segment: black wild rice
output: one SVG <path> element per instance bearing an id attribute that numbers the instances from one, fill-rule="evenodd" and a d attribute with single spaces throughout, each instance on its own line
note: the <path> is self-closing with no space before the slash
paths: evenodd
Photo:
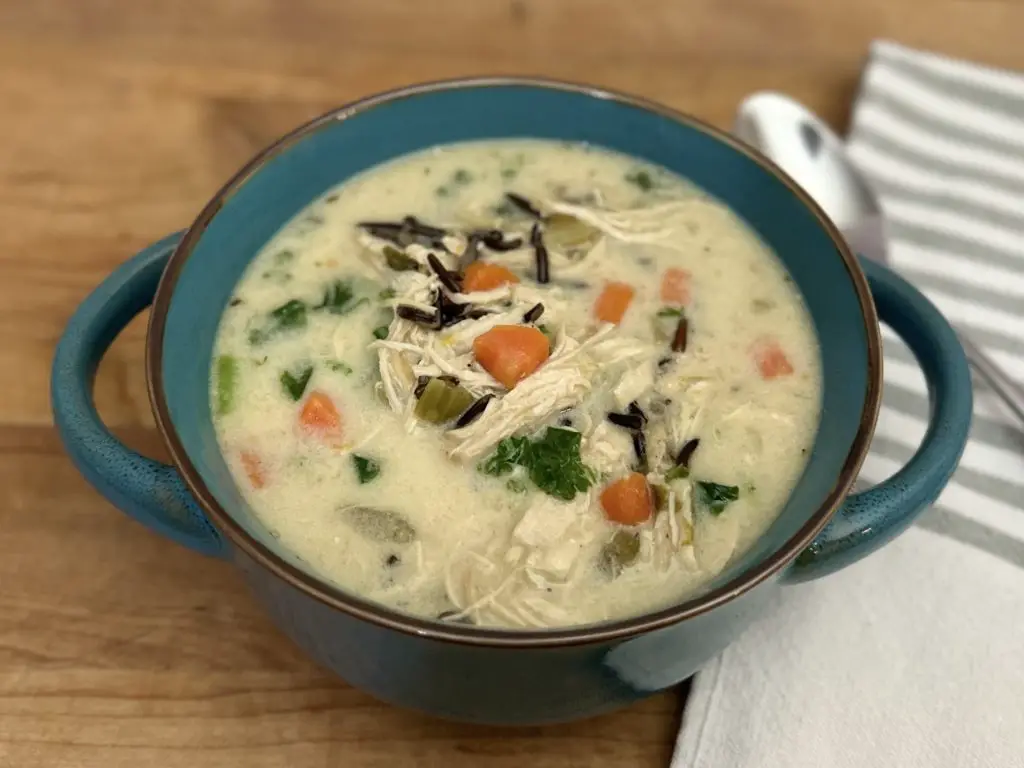
<path id="1" fill-rule="evenodd" d="M 497 252 L 507 252 L 521 247 L 523 242 L 521 238 L 515 237 L 507 239 L 502 231 L 497 229 L 482 231 L 473 234 L 488 248 Z"/>
<path id="2" fill-rule="evenodd" d="M 606 417 L 610 422 L 616 425 L 632 431 L 642 430 L 644 422 L 642 416 L 632 413 L 626 414 L 614 412 L 609 412 Z"/>
<path id="3" fill-rule="evenodd" d="M 690 461 L 695 451 L 698 447 L 700 442 L 699 438 L 693 438 L 684 444 L 679 451 L 675 460 L 675 465 L 688 469 Z"/>
<path id="4" fill-rule="evenodd" d="M 676 352 L 685 352 L 688 340 L 688 320 L 684 314 L 679 319 L 673 338 L 671 345 L 671 349 Z"/>
<path id="5" fill-rule="evenodd" d="M 538 283 L 545 284 L 549 282 L 549 259 L 548 252 L 543 240 L 540 224 L 536 222 L 531 230 L 530 241 L 535 251 L 536 269 L 536 279 Z"/>
<path id="6" fill-rule="evenodd" d="M 519 195 L 512 193 L 506 193 L 506 199 L 513 205 L 521 211 L 536 219 L 542 219 L 540 211 L 527 199 Z"/>
<path id="7" fill-rule="evenodd" d="M 401 318 L 416 323 L 433 327 L 437 325 L 439 318 L 438 314 L 427 312 L 418 308 L 406 305 L 398 305 L 395 309 L 396 315 Z"/>
<path id="8" fill-rule="evenodd" d="M 457 293 L 461 292 L 461 288 L 458 277 L 446 268 L 435 254 L 429 253 L 427 257 L 428 264 L 437 276 L 444 288 L 453 293 Z"/>
<path id="9" fill-rule="evenodd" d="M 459 429 L 467 426 L 473 422 L 483 414 L 488 404 L 495 396 L 489 393 L 484 395 L 471 404 L 455 422 L 454 429 Z"/>
<path id="10" fill-rule="evenodd" d="M 645 434 L 641 431 L 637 430 L 632 433 L 632 439 L 634 451 L 637 459 L 637 471 L 644 473 L 648 472 L 648 461 Z"/>
<path id="11" fill-rule="evenodd" d="M 413 216 L 406 216 L 402 223 L 406 229 L 413 234 L 431 238 L 440 239 L 448 235 L 447 231 L 441 228 L 426 224 Z"/>
<path id="12" fill-rule="evenodd" d="M 629 404 L 628 409 L 629 413 L 635 415 L 639 416 L 642 422 L 646 424 L 648 420 L 646 415 L 642 409 L 641 409 L 636 401 L 633 401 Z"/>
<path id="13" fill-rule="evenodd" d="M 537 321 L 544 313 L 544 306 L 542 303 L 538 303 L 526 312 L 523 317 L 523 323 L 532 323 Z"/>

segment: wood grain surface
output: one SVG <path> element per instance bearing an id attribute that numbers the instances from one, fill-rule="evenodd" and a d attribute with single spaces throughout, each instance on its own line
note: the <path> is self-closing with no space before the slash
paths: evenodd
<path id="1" fill-rule="evenodd" d="M 370 0 L 0 0 L 0 369 L 5 387 L 0 403 L 0 768 L 359 766 L 665 766 L 669 760 L 682 704 L 677 694 L 664 694 L 618 714 L 571 726 L 505 731 L 444 724 L 380 704 L 314 667 L 270 626 L 228 567 L 167 544 L 121 516 L 86 484 L 66 458 L 50 422 L 48 366 L 56 340 L 73 308 L 117 263 L 157 237 L 187 224 L 222 181 L 252 153 L 290 127 L 346 100 L 412 81 L 466 74 L 521 73 L 557 76 L 634 91 L 728 126 L 737 101 L 754 89 L 785 89 L 842 128 L 868 43 L 880 35 L 997 65 L 1024 68 L 1024 2 L 1016 0 L 438 0 L 432 3 Z M 103 416 L 128 443 L 154 456 L 163 454 L 148 408 L 143 369 L 145 319 L 140 317 L 117 341 L 101 368 L 96 394 Z"/>

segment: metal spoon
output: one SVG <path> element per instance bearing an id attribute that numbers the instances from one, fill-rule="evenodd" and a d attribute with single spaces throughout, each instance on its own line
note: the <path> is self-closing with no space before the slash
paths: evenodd
<path id="1" fill-rule="evenodd" d="M 760 150 L 796 180 L 822 207 L 840 229 L 852 249 L 865 257 L 884 264 L 890 261 L 883 212 L 876 196 L 847 154 L 844 142 L 824 123 L 799 103 L 781 94 L 763 91 L 745 99 L 739 107 L 733 131 L 736 136 Z M 977 372 L 1006 403 L 1024 424 L 1024 390 L 963 332 L 957 331 L 968 360 Z"/>

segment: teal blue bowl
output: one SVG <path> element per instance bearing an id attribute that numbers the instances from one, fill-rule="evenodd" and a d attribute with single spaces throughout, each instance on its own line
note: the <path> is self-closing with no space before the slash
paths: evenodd
<path id="1" fill-rule="evenodd" d="M 791 179 L 749 147 L 693 118 L 633 97 L 566 83 L 504 78 L 463 80 L 411 87 L 350 104 L 300 127 L 255 157 L 208 204 L 189 229 L 156 242 L 118 268 L 78 307 L 59 344 L 51 373 L 54 417 L 70 456 L 87 479 L 116 506 L 155 531 L 199 552 L 232 560 L 275 621 L 309 655 L 353 684 L 385 700 L 448 718 L 502 724 L 525 724 L 571 720 L 616 708 L 684 680 L 720 651 L 756 617 L 773 589 L 829 573 L 867 555 L 901 532 L 942 490 L 963 451 L 971 416 L 971 382 L 963 352 L 947 323 L 922 295 L 886 268 L 855 259 L 825 215 Z M 219 317 L 243 271 L 265 242 L 309 202 L 340 181 L 397 156 L 445 143 L 506 136 L 590 142 L 661 165 L 689 178 L 730 206 L 779 254 L 806 300 L 821 344 L 824 379 L 822 422 L 805 471 L 781 515 L 760 540 L 701 594 L 665 610 L 613 623 L 548 631 L 501 631 L 436 623 L 392 611 L 344 592 L 311 574 L 262 527 L 235 486 L 215 439 L 208 396 L 211 354 Z M 892 327 L 915 352 L 928 383 L 932 405 L 930 425 L 921 447 L 904 468 L 884 483 L 860 494 L 848 495 L 870 441 L 880 402 L 882 375 L 878 318 Z M 154 414 L 174 461 L 169 467 L 129 451 L 102 425 L 93 404 L 91 386 L 99 360 L 127 321 L 152 303 L 146 366 Z"/>

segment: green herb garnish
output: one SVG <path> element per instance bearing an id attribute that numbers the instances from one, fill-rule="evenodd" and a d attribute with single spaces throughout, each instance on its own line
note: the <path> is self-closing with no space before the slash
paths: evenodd
<path id="1" fill-rule="evenodd" d="M 525 465 L 525 458 L 530 442 L 527 437 L 508 437 L 499 442 L 494 453 L 480 465 L 480 471 L 486 474 L 494 476 L 501 476 L 512 472 L 516 466 Z"/>
<path id="2" fill-rule="evenodd" d="M 669 482 L 679 479 L 683 479 L 689 477 L 689 469 L 684 466 L 674 466 L 665 475 L 665 480 Z"/>
<path id="3" fill-rule="evenodd" d="M 268 322 L 263 327 L 250 330 L 248 337 L 250 344 L 257 345 L 265 342 L 281 331 L 305 327 L 307 323 L 307 304 L 299 299 L 293 299 L 271 311 L 268 315 Z"/>
<path id="4" fill-rule="evenodd" d="M 549 426 L 542 437 L 533 440 L 523 437 L 510 437 L 501 441 L 492 455 L 479 466 L 480 470 L 486 474 L 497 476 L 508 474 L 517 466 L 522 466 L 535 486 L 549 495 L 568 501 L 573 499 L 577 493 L 585 491 L 595 482 L 596 473 L 582 462 L 580 455 L 581 435 L 577 431 Z"/>
<path id="5" fill-rule="evenodd" d="M 637 170 L 626 175 L 625 179 L 636 186 L 643 191 L 649 191 L 656 185 L 650 173 L 645 170 Z"/>
<path id="6" fill-rule="evenodd" d="M 261 278 L 269 280 L 273 279 L 278 284 L 282 285 L 288 282 L 292 279 L 291 273 L 285 271 L 274 269 L 263 273 Z"/>
<path id="7" fill-rule="evenodd" d="M 307 305 L 302 300 L 294 299 L 278 307 L 270 312 L 270 316 L 280 328 L 294 328 L 305 327 L 307 320 Z"/>
<path id="8" fill-rule="evenodd" d="M 352 454 L 351 458 L 360 484 L 366 484 L 377 478 L 381 471 L 381 467 L 380 463 L 373 459 L 356 454 Z"/>
<path id="9" fill-rule="evenodd" d="M 519 478 L 512 478 L 507 481 L 506 486 L 508 490 L 514 493 L 524 493 L 528 490 L 525 482 Z"/>
<path id="10" fill-rule="evenodd" d="M 549 326 L 545 324 L 538 324 L 537 328 L 543 333 L 548 340 L 550 346 L 554 347 L 555 341 L 555 333 L 553 329 Z"/>
<path id="11" fill-rule="evenodd" d="M 698 499 L 713 515 L 719 515 L 732 501 L 739 499 L 739 487 L 720 484 L 712 482 L 697 481 Z"/>
<path id="12" fill-rule="evenodd" d="M 672 307 L 663 307 L 656 313 L 658 317 L 681 317 L 683 313 L 683 309 Z"/>
<path id="13" fill-rule="evenodd" d="M 387 288 L 382 290 L 378 293 L 378 298 L 382 301 L 388 300 L 396 296 L 396 291 L 391 288 Z"/>
<path id="14" fill-rule="evenodd" d="M 351 375 L 355 370 L 345 362 L 336 360 L 325 360 L 325 365 L 332 371 L 341 373 L 345 375 Z"/>
<path id="15" fill-rule="evenodd" d="M 314 310 L 323 310 L 333 314 L 341 315 L 350 313 L 361 305 L 369 303 L 368 298 L 355 299 L 355 294 L 351 284 L 345 281 L 337 280 L 326 289 L 321 303 L 315 306 Z"/>
<path id="16" fill-rule="evenodd" d="M 234 405 L 238 374 L 238 363 L 235 357 L 230 355 L 222 355 L 217 358 L 216 365 L 216 411 L 218 415 L 223 415 L 231 411 Z"/>
<path id="17" fill-rule="evenodd" d="M 304 365 L 293 371 L 283 371 L 280 376 L 280 381 L 287 395 L 294 401 L 298 401 L 302 396 L 310 380 L 313 373 L 313 365 Z"/>
<path id="18" fill-rule="evenodd" d="M 580 456 L 581 436 L 577 431 L 558 428 L 548 428 L 542 439 L 531 443 L 528 453 L 529 461 L 527 468 L 531 481 L 541 490 L 550 495 L 566 500 L 572 500 L 578 492 L 584 492 L 591 486 L 595 479 L 593 471 L 582 463 Z"/>
<path id="19" fill-rule="evenodd" d="M 387 338 L 389 334 L 389 327 L 386 325 L 382 325 L 373 329 L 372 334 L 375 338 L 379 340 L 383 340 Z"/>

